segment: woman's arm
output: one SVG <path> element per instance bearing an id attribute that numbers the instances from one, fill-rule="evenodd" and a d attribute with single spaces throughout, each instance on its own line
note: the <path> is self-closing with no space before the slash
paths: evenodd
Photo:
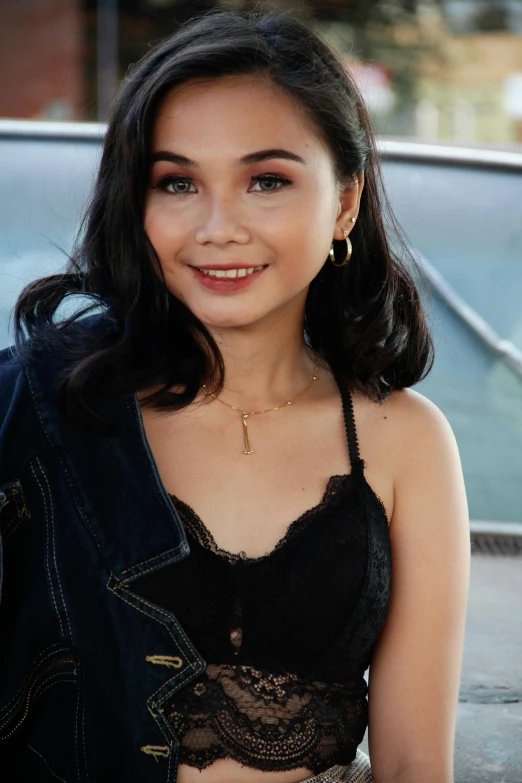
<path id="1" fill-rule="evenodd" d="M 397 392 L 388 403 L 394 456 L 394 509 L 390 527 L 392 551 L 392 590 L 388 615 L 374 655 L 370 671 L 369 714 L 369 749 L 375 783 L 452 783 L 454 736 L 462 653 L 469 572 L 470 541 L 467 506 L 458 451 L 453 434 L 444 416 L 433 404 L 414 392 Z"/>

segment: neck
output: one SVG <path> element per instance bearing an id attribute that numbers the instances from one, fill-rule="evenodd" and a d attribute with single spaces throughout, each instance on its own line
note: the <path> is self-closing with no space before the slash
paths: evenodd
<path id="1" fill-rule="evenodd" d="M 225 380 L 221 400 L 246 410 L 275 407 L 299 394 L 312 378 L 315 366 L 315 358 L 312 351 L 304 344 L 302 321 L 292 330 L 279 328 L 276 323 L 262 327 L 258 324 L 239 329 L 211 330 L 223 357 L 225 368 Z"/>

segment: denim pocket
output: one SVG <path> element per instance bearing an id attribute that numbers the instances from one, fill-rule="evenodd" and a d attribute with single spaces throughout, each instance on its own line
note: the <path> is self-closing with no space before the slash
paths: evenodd
<path id="1" fill-rule="evenodd" d="M 33 780 L 44 781 L 48 779 L 69 781 L 76 780 L 76 746 L 78 689 L 77 660 L 73 650 L 61 644 L 56 644 L 44 651 L 36 660 L 12 699 L 0 708 L 0 769 L 10 771 L 9 782 Z"/>
<path id="2" fill-rule="evenodd" d="M 30 715 L 32 710 L 44 693 L 61 681 L 76 681 L 77 671 L 77 660 L 71 649 L 60 645 L 54 645 L 39 656 L 14 697 L 5 705 L 0 708 L 0 743 L 6 743 L 14 735 L 19 732 Z"/>

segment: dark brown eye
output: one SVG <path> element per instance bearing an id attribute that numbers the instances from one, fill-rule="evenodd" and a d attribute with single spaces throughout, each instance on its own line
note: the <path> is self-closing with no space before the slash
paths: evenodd
<path id="1" fill-rule="evenodd" d="M 270 174 L 262 175 L 252 178 L 252 183 L 258 183 L 263 186 L 259 192 L 272 192 L 280 189 L 286 185 L 291 184 L 290 180 L 280 175 Z"/>
<path id="2" fill-rule="evenodd" d="M 167 192 L 178 195 L 182 195 L 194 191 L 190 191 L 190 186 L 193 184 L 189 178 L 178 176 L 174 177 L 170 176 L 160 181 L 156 187 Z"/>

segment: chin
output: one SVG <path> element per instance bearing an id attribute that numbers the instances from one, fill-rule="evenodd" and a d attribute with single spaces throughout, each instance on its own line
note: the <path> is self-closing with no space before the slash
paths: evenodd
<path id="1" fill-rule="evenodd" d="M 252 308 L 248 309 L 242 307 L 234 311 L 234 308 L 229 307 L 225 308 L 190 308 L 195 316 L 208 328 L 222 329 L 247 327 L 257 322 L 267 315 L 267 313 L 259 312 L 253 312 Z"/>
<path id="2" fill-rule="evenodd" d="M 246 316 L 242 317 L 237 316 L 237 317 L 230 316 L 226 317 L 216 317 L 212 318 L 208 317 L 202 317 L 196 316 L 208 329 L 235 329 L 246 328 L 258 322 L 261 319 Z"/>

